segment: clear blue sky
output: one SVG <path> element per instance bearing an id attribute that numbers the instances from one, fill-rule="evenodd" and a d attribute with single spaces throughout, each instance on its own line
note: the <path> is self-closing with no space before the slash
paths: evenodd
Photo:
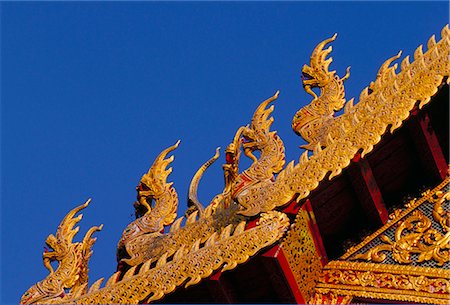
<path id="1" fill-rule="evenodd" d="M 226 147 L 238 127 L 248 123 L 256 106 L 280 88 L 281 94 L 276 102 L 274 127 L 285 142 L 288 160 L 296 159 L 302 154 L 298 147 L 302 142 L 289 128 L 295 111 L 312 99 L 301 88 L 300 70 L 316 44 L 336 32 L 340 34 L 334 45 L 332 68 L 342 76 L 347 66 L 352 66 L 350 79 L 346 82 L 347 98 L 358 97 L 361 90 L 373 80 L 380 65 L 400 50 L 409 55 L 435 32 L 438 37 L 442 27 L 448 22 L 448 2 L 313 2 L 258 3 L 250 2 L 181 3 L 163 2 L 104 3 L 86 2 L 7 3 L 1 2 L 1 142 L 2 146 L 1 251 L 1 304 L 17 303 L 24 291 L 48 274 L 41 257 L 45 238 L 55 231 L 60 221 L 70 209 L 92 197 L 94 202 L 84 211 L 80 234 L 74 239 L 79 240 L 90 226 L 103 223 L 90 265 L 91 282 L 101 277 L 108 277 L 116 270 L 115 250 L 122 231 L 132 219 L 135 186 L 161 150 L 181 139 L 181 145 L 174 153 L 175 159 L 171 176 L 180 198 L 179 216 L 185 211 L 188 182 L 198 167 L 213 154 L 216 146 Z M 223 188 L 222 157 L 205 176 L 200 186 L 199 197 L 205 204 Z"/>

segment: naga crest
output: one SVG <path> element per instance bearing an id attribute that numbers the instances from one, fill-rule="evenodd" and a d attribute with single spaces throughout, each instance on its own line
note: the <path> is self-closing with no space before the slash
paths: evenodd
<path id="1" fill-rule="evenodd" d="M 88 206 L 90 202 L 90 198 L 86 203 L 75 208 L 69 212 L 60 224 L 55 235 L 51 234 L 46 238 L 46 244 L 52 251 L 45 251 L 43 254 L 43 260 L 44 266 L 51 272 L 46 278 L 29 288 L 22 297 L 20 303 L 22 304 L 47 303 L 57 303 L 77 296 L 87 292 L 88 278 L 88 262 L 92 254 L 91 248 L 97 239 L 92 237 L 93 232 L 102 230 L 103 225 L 92 227 L 86 234 L 82 242 L 72 243 L 72 240 L 79 230 L 79 227 L 73 228 L 82 218 L 82 214 L 74 216 L 80 211 Z M 55 271 L 51 265 L 54 260 L 60 263 Z M 70 289 L 69 293 L 66 289 Z"/>
<path id="2" fill-rule="evenodd" d="M 268 118 L 275 108 L 272 104 L 268 109 L 267 107 L 270 103 L 277 99 L 280 91 L 276 91 L 275 95 L 266 100 L 261 103 L 255 111 L 250 125 L 251 126 L 247 126 L 242 129 L 243 145 L 244 153 L 255 162 L 257 161 L 257 158 L 251 153 L 256 150 L 260 150 L 268 144 L 267 138 L 270 132 L 270 127 L 273 122 L 273 117 Z M 273 134 L 276 132 L 272 132 Z"/>
<path id="3" fill-rule="evenodd" d="M 270 107 L 267 106 L 278 98 L 279 92 L 278 90 L 274 95 L 261 103 L 254 112 L 250 126 L 243 127 L 241 133 L 243 139 L 242 144 L 243 149 L 246 156 L 253 160 L 254 165 L 244 172 L 248 174 L 254 171 L 257 164 L 263 163 L 269 171 L 265 176 L 271 178 L 273 173 L 278 173 L 283 167 L 285 163 L 284 154 L 284 145 L 277 135 L 275 131 L 270 131 L 270 128 L 274 120 L 273 117 L 269 117 L 275 108 L 272 104 Z M 261 156 L 258 160 L 253 154 L 254 151 L 261 151 Z M 266 160 L 272 162 L 266 164 Z"/>
<path id="4" fill-rule="evenodd" d="M 325 88 L 328 84 L 334 80 L 341 81 L 345 81 L 349 76 L 349 71 L 350 67 L 347 68 L 347 73 L 343 78 L 339 78 L 336 74 L 336 71 L 329 71 L 329 67 L 332 62 L 332 57 L 326 58 L 332 51 L 332 46 L 330 46 L 326 49 L 324 49 L 325 46 L 336 39 L 337 35 L 335 33 L 332 37 L 325 40 L 318 44 L 312 53 L 309 66 L 305 64 L 302 68 L 302 80 L 305 91 L 312 95 L 316 100 L 318 97 L 310 88 Z M 335 105 L 335 111 L 340 110 L 343 106 L 344 100 L 341 106 Z"/>
<path id="5" fill-rule="evenodd" d="M 296 113 L 292 122 L 292 127 L 295 132 L 306 140 L 310 144 L 301 147 L 311 150 L 318 143 L 325 147 L 324 140 L 318 138 L 324 121 L 333 118 L 334 112 L 342 109 L 346 101 L 343 82 L 350 77 L 349 66 L 347 69 L 346 75 L 341 78 L 336 74 L 336 71 L 329 71 L 329 67 L 332 61 L 332 57 L 326 58 L 333 51 L 331 46 L 325 49 L 325 46 L 336 39 L 337 33 L 330 38 L 323 41 L 316 46 L 311 56 L 310 65 L 304 65 L 302 69 L 302 77 L 303 87 L 306 92 L 313 96 L 313 101 L 308 105 L 300 110 Z M 311 89 L 314 88 L 320 88 L 320 97 Z"/>
<path id="6" fill-rule="evenodd" d="M 143 175 L 137 187 L 137 200 L 134 204 L 137 219 L 128 225 L 124 231 L 119 242 L 119 248 L 126 245 L 129 241 L 144 234 L 151 233 L 160 234 L 164 227 L 173 223 L 177 215 L 178 200 L 178 196 L 172 182 L 167 183 L 167 178 L 172 171 L 172 168 L 166 168 L 174 160 L 173 156 L 166 158 L 168 154 L 177 148 L 180 142 L 178 140 L 174 145 L 162 151 L 156 159 L 147 173 Z"/>
<path id="7" fill-rule="evenodd" d="M 285 164 L 285 159 L 284 144 L 275 131 L 269 131 L 274 120 L 271 116 L 274 109 L 274 105 L 268 105 L 277 99 L 279 92 L 277 91 L 274 95 L 260 104 L 255 111 L 250 126 L 242 127 L 241 131 L 243 152 L 246 156 L 253 160 L 253 164 L 238 176 L 233 185 L 232 199 L 239 205 L 240 209 L 239 214 L 246 216 L 253 216 L 257 214 L 257 210 L 254 206 L 259 197 L 269 185 L 273 184 L 275 180 L 274 174 L 279 173 L 283 168 Z M 252 152 L 259 151 L 260 156 L 257 159 Z"/>

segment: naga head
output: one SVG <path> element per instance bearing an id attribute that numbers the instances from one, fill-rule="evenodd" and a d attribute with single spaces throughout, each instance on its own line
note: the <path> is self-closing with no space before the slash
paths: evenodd
<path id="1" fill-rule="evenodd" d="M 350 77 L 350 67 L 348 67 L 345 75 L 341 79 L 336 73 L 336 71 L 329 71 L 329 67 L 332 62 L 332 57 L 328 57 L 332 50 L 332 45 L 325 49 L 326 45 L 335 40 L 338 34 L 334 34 L 332 37 L 323 41 L 316 46 L 311 56 L 309 65 L 304 65 L 302 69 L 302 81 L 304 90 L 314 98 L 312 102 L 299 110 L 294 116 L 292 123 L 293 131 L 305 139 L 308 144 L 300 146 L 310 150 L 317 144 L 321 126 L 323 121 L 328 120 L 333 117 L 335 111 L 340 111 L 346 102 L 345 98 L 344 81 Z M 320 87 L 320 97 L 311 89 Z"/>
<path id="2" fill-rule="evenodd" d="M 319 97 L 312 91 L 312 88 L 322 88 L 327 86 L 335 77 L 337 71 L 329 71 L 329 66 L 332 61 L 332 57 L 326 58 L 332 52 L 332 46 L 327 47 L 329 48 L 324 49 L 326 45 L 335 40 L 338 34 L 334 34 L 331 38 L 326 39 L 317 45 L 312 54 L 310 60 L 310 65 L 304 65 L 302 69 L 302 80 L 303 86 L 306 92 L 310 94 L 316 99 Z M 349 77 L 349 69 L 347 69 L 347 73 L 341 80 L 343 81 Z"/>
<path id="3" fill-rule="evenodd" d="M 254 151 L 261 150 L 268 145 L 268 138 L 270 131 L 270 127 L 273 122 L 273 117 L 268 118 L 273 111 L 274 107 L 273 105 L 268 108 L 267 107 L 270 103 L 277 99 L 279 94 L 278 90 L 273 96 L 266 100 L 261 103 L 255 111 L 250 126 L 246 126 L 239 130 L 243 140 L 242 147 L 243 145 L 244 154 L 255 162 L 258 160 L 253 154 Z"/>
<path id="4" fill-rule="evenodd" d="M 91 200 L 89 199 L 84 204 L 77 207 L 70 211 L 65 217 L 60 224 L 55 235 L 51 234 L 46 238 L 46 243 L 50 251 L 46 250 L 43 254 L 43 260 L 44 266 L 51 272 L 46 278 L 29 288 L 23 295 L 20 302 L 22 304 L 32 304 L 38 302 L 45 302 L 65 295 L 65 289 L 78 288 L 87 283 L 87 266 L 89 259 L 92 254 L 91 248 L 96 239 L 92 237 L 93 232 L 102 230 L 102 225 L 98 227 L 94 226 L 87 232 L 82 242 L 73 243 L 73 238 L 79 230 L 79 227 L 73 228 L 82 218 L 82 214 L 75 216 L 79 211 L 87 207 Z M 51 265 L 52 261 L 58 261 L 59 265 L 56 272 Z"/>
<path id="5" fill-rule="evenodd" d="M 137 202 L 134 203 L 137 219 L 128 225 L 125 229 L 119 242 L 119 249 L 130 240 L 147 233 L 155 233 L 160 231 L 167 225 L 171 224 L 177 216 L 176 212 L 178 204 L 178 197 L 172 182 L 167 183 L 167 178 L 172 171 L 172 168 L 167 168 L 168 165 L 173 162 L 174 158 L 173 156 L 166 158 L 169 153 L 176 149 L 181 141 L 177 141 L 173 146 L 169 147 L 161 152 L 152 165 L 147 173 L 143 175 L 137 187 Z"/>
<path id="6" fill-rule="evenodd" d="M 181 141 L 177 141 L 174 145 L 169 147 L 161 152 L 155 160 L 147 173 L 143 175 L 136 189 L 137 191 L 137 200 L 135 206 L 138 216 L 152 212 L 152 202 L 157 200 L 165 194 L 172 186 L 173 182 L 167 183 L 167 178 L 172 171 L 172 167 L 168 168 L 166 167 L 173 162 L 174 156 L 166 158 L 169 153 L 176 149 L 179 145 Z"/>

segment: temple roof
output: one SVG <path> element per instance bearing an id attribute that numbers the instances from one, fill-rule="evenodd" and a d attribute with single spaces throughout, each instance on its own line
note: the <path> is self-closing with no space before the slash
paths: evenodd
<path id="1" fill-rule="evenodd" d="M 196 196 L 196 189 L 204 172 L 217 159 L 217 155 L 205 163 L 194 176 L 190 190 L 191 207 L 185 215 L 177 218 L 178 195 L 172 184 L 167 181 L 171 171 L 172 154 L 178 146 L 178 142 L 161 153 L 137 186 L 136 219 L 126 227 L 118 244 L 118 271 L 111 276 L 105 286 L 101 287 L 102 278 L 88 288 L 87 276 L 79 280 L 86 272 L 93 240 L 87 238 L 81 243 L 72 244 L 73 231 L 66 239 L 62 227 L 47 240 L 53 251 L 44 256 L 44 264 L 51 271 L 48 277 L 31 288 L 22 299 L 22 303 L 123 303 L 130 304 L 156 301 L 179 289 L 189 287 L 219 273 L 231 271 L 268 248 L 284 251 L 291 266 L 301 261 L 311 276 L 303 274 L 301 270 L 292 270 L 305 301 L 319 300 L 323 294 L 339 293 L 341 303 L 349 296 L 364 297 L 368 291 L 381 298 L 387 293 L 386 299 L 418 302 L 441 301 L 448 296 L 448 284 L 445 280 L 448 276 L 448 195 L 445 190 L 449 183 L 447 179 L 433 190 L 410 202 L 404 211 L 396 211 L 393 219 L 341 257 L 325 265 L 318 284 L 316 276 L 321 272 L 323 257 L 314 256 L 320 246 L 311 233 L 314 216 L 303 208 L 308 205 L 304 201 L 323 181 L 336 179 L 355 157 L 361 158 L 370 153 L 388 131 L 392 133 L 410 117 L 411 112 L 420 111 L 447 82 L 450 74 L 450 30 L 446 25 L 437 43 L 433 35 L 428 42 L 426 53 L 418 46 L 411 63 L 408 55 L 401 62 L 399 72 L 392 63 L 401 57 L 400 53 L 386 61 L 381 67 L 374 81 L 362 91 L 358 103 L 344 98 L 344 82 L 349 76 L 349 70 L 342 78 L 329 69 L 331 48 L 326 48 L 337 36 L 324 40 L 314 50 L 309 64 L 303 67 L 303 87 L 313 98 L 311 103 L 297 112 L 292 123 L 294 131 L 307 141 L 306 150 L 297 162 L 285 165 L 284 144 L 275 131 L 271 130 L 273 105 L 278 97 L 278 91 L 257 107 L 248 125 L 239 127 L 226 150 L 226 162 L 223 166 L 225 182 L 224 190 L 204 207 Z M 239 159 L 246 156 L 253 162 L 246 170 L 239 170 Z M 47 257 L 59 262 L 59 268 L 53 273 Z M 69 245 L 70 252 L 57 248 L 62 243 Z M 72 217 L 82 208 L 76 208 L 68 214 Z M 319 96 L 311 88 L 321 88 Z M 402 289 L 399 293 L 392 290 L 394 286 Z M 366 279 L 367 272 L 371 272 L 371 278 Z M 438 172 L 439 178 L 447 173 Z M 403 283 L 405 275 L 409 282 Z"/>

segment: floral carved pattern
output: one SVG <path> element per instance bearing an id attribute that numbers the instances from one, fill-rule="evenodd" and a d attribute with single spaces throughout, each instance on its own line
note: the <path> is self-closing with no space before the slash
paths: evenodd
<path id="1" fill-rule="evenodd" d="M 377 262 L 383 262 L 387 256 L 384 252 L 388 251 L 392 253 L 392 258 L 397 262 L 403 264 L 409 264 L 413 262 L 411 255 L 414 253 L 418 254 L 417 262 L 422 262 L 432 260 L 436 261 L 439 267 L 450 260 L 450 229 L 448 225 L 450 211 L 445 211 L 442 204 L 450 199 L 450 192 L 444 193 L 439 191 L 434 198 L 429 199 L 434 202 L 433 213 L 433 219 L 441 225 L 441 231 L 437 230 L 432 227 L 432 221 L 419 210 L 413 211 L 410 216 L 400 223 L 395 232 L 395 236 L 394 240 L 383 234 L 380 238 L 383 244 L 377 246 L 362 254 L 358 254 L 351 258 L 353 260 L 363 260 Z"/>

